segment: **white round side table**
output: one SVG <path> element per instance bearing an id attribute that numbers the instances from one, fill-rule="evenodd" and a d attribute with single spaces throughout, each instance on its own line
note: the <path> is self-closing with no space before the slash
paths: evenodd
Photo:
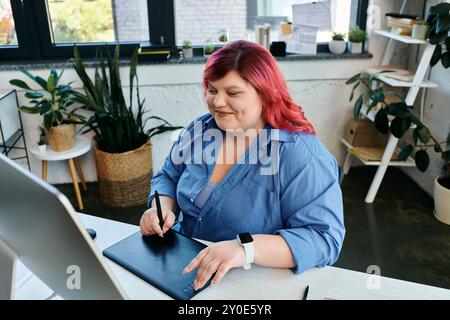
<path id="1" fill-rule="evenodd" d="M 77 134 L 76 138 L 76 142 L 75 146 L 71 149 L 66 151 L 60 152 L 56 152 L 48 148 L 47 150 L 43 151 L 39 150 L 38 146 L 34 145 L 30 150 L 33 155 L 38 159 L 42 160 L 42 179 L 47 181 L 47 161 L 53 161 L 68 160 L 68 163 L 79 208 L 80 210 L 84 209 L 82 200 L 78 184 L 78 180 L 75 171 L 75 167 L 81 181 L 84 190 L 87 190 L 85 179 L 79 162 L 78 157 L 88 152 L 91 148 L 91 139 Z"/>

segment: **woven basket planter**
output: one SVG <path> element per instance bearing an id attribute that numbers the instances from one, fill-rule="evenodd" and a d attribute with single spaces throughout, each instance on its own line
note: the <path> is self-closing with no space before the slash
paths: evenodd
<path id="1" fill-rule="evenodd" d="M 61 152 L 66 151 L 71 149 L 75 146 L 76 140 L 76 128 L 75 124 L 60 124 L 60 125 L 53 127 L 48 131 L 46 133 L 46 137 L 49 145 L 52 150 L 57 152 Z"/>
<path id="2" fill-rule="evenodd" d="M 107 205 L 113 207 L 127 207 L 140 205 L 146 203 L 150 190 L 150 183 L 152 175 L 152 166 L 151 143 L 149 139 L 148 142 L 137 149 L 122 153 L 109 153 L 99 150 L 94 143 L 94 150 L 95 154 L 99 189 L 101 201 Z"/>

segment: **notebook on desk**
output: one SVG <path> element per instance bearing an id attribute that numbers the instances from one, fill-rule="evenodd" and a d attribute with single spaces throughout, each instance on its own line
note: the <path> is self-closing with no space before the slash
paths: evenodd
<path id="1" fill-rule="evenodd" d="M 103 255 L 115 262 L 134 274 L 175 299 L 184 300 L 188 300 L 202 290 L 194 291 L 193 284 L 197 270 L 192 271 L 188 274 L 182 275 L 182 271 L 199 252 L 207 246 L 174 230 L 170 228 L 162 238 L 156 235 L 150 236 L 143 236 L 139 231 L 113 245 L 103 251 Z M 210 284 L 208 283 L 202 288 L 205 288 Z"/>

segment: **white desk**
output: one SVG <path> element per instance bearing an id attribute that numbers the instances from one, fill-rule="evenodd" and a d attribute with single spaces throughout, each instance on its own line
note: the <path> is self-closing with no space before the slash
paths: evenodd
<path id="1" fill-rule="evenodd" d="M 368 279 L 373 275 L 334 267 L 318 268 L 312 269 L 298 275 L 293 274 L 290 270 L 253 266 L 251 270 L 233 269 L 213 288 L 208 288 L 196 295 L 194 299 L 220 300 L 225 299 L 288 299 L 301 300 L 305 286 L 310 285 L 308 299 L 316 299 L 320 300 L 326 298 L 343 299 L 450 299 L 450 290 L 384 277 L 380 277 L 381 289 L 368 289 L 367 284 Z M 96 244 L 100 251 L 113 244 L 139 230 L 140 227 L 91 216 L 79 214 L 85 226 L 95 229 L 97 233 Z M 171 298 L 113 262 L 105 258 L 130 299 L 171 299 Z M 44 299 L 51 295 L 52 291 L 35 276 L 31 273 L 21 264 L 16 279 L 15 299 Z"/>

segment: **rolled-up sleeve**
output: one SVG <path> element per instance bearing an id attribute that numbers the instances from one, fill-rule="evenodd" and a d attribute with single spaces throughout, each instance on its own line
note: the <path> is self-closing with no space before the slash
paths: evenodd
<path id="1" fill-rule="evenodd" d="M 178 163 L 172 160 L 179 159 L 179 156 L 175 156 L 180 152 L 180 142 L 182 133 L 178 138 L 173 144 L 169 153 L 165 159 L 163 166 L 157 172 L 153 177 L 151 181 L 151 189 L 150 194 L 147 201 L 147 208 L 151 207 L 151 201 L 153 200 L 155 191 L 158 191 L 158 195 L 164 195 L 176 200 L 176 190 L 178 181 L 183 172 L 185 166 L 182 162 Z"/>
<path id="2" fill-rule="evenodd" d="M 287 176 L 280 191 L 280 207 L 284 228 L 276 231 L 275 234 L 281 235 L 287 243 L 292 253 L 296 266 L 292 271 L 299 273 L 313 267 L 323 267 L 334 263 L 337 259 L 341 250 L 345 234 L 345 230 L 343 218 L 343 205 L 342 194 L 339 182 L 339 170 L 335 159 L 331 154 L 321 153 L 317 155 L 310 154 L 299 169 L 294 171 Z"/>

